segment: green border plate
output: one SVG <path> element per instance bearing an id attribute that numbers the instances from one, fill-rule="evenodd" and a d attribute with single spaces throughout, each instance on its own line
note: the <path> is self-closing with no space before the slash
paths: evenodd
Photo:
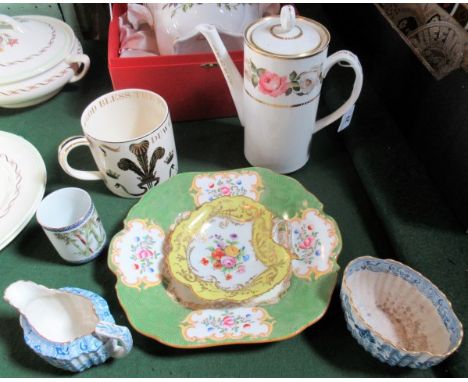
<path id="1" fill-rule="evenodd" d="M 224 172 L 198 173 L 182 173 L 150 190 L 129 212 L 124 222 L 126 229 L 116 234 L 110 243 L 108 261 L 109 268 L 117 275 L 116 291 L 121 305 L 134 329 L 146 336 L 173 347 L 182 348 L 193 348 L 245 343 L 257 343 L 279 341 L 293 337 L 319 320 L 326 312 L 336 283 L 339 267 L 336 261 L 342 246 L 340 232 L 334 220 L 323 212 L 323 206 L 319 200 L 294 179 L 260 168 L 248 168 Z M 194 312 L 177 303 L 166 291 L 164 283 L 143 283 L 132 285 L 123 282 L 124 275 L 112 255 L 117 252 L 116 243 L 128 230 L 129 225 L 133 222 L 146 222 L 160 227 L 160 232 L 167 232 L 181 212 L 194 210 L 197 206 L 193 185 L 195 177 L 211 177 L 215 179 L 216 175 L 231 175 L 234 180 L 237 175 L 255 173 L 262 181 L 256 185 L 258 193 L 258 200 L 279 217 L 283 217 L 300 219 L 304 212 L 311 210 L 331 227 L 328 231 L 334 235 L 335 244 L 330 255 L 330 268 L 325 272 L 312 273 L 309 277 L 291 276 L 291 286 L 277 304 L 258 307 L 264 314 L 264 328 L 270 328 L 258 335 L 241 328 L 249 326 L 248 321 L 245 317 L 240 319 L 222 316 L 233 312 L 226 311 L 206 316 L 204 323 L 210 322 L 215 325 L 223 322 L 229 325 L 230 335 L 219 337 L 225 332 L 219 327 L 214 329 L 219 334 L 202 338 L 187 337 L 183 334 L 186 329 L 189 315 L 193 317 Z M 122 252 L 118 256 L 132 256 L 132 252 Z M 230 189 L 242 193 L 242 186 Z"/>

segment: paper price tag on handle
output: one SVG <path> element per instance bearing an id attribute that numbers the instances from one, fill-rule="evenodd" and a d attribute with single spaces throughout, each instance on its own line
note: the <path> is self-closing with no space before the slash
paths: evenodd
<path id="1" fill-rule="evenodd" d="M 352 105 L 348 111 L 344 114 L 341 120 L 340 125 L 338 129 L 338 132 L 340 132 L 344 130 L 350 125 L 355 107 L 355 105 Z"/>

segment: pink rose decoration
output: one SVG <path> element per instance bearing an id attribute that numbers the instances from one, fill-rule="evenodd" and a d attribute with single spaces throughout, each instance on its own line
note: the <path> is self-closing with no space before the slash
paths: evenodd
<path id="1" fill-rule="evenodd" d="M 224 317 L 223 322 L 223 326 L 231 327 L 234 326 L 235 322 L 233 318 L 229 316 L 225 316 L 227 317 Z"/>
<path id="2" fill-rule="evenodd" d="M 312 247 L 315 241 L 315 238 L 311 236 L 308 236 L 303 242 L 299 244 L 299 248 L 304 249 L 308 249 Z"/>
<path id="3" fill-rule="evenodd" d="M 238 273 L 245 273 L 246 269 L 244 265 L 241 265 L 237 270 Z"/>
<path id="4" fill-rule="evenodd" d="M 145 249 L 143 248 L 142 250 L 141 248 L 137 254 L 137 258 L 140 259 L 144 259 L 153 256 L 153 252 L 151 250 Z"/>
<path id="5" fill-rule="evenodd" d="M 230 195 L 231 191 L 229 187 L 225 186 L 223 186 L 220 190 L 223 195 L 226 196 Z"/>
<path id="6" fill-rule="evenodd" d="M 265 70 L 262 74 L 259 79 L 259 84 L 258 84 L 260 92 L 264 94 L 269 95 L 273 97 L 276 97 L 285 93 L 289 89 L 289 84 L 286 76 L 281 77 L 274 73 Z"/>
<path id="7" fill-rule="evenodd" d="M 229 269 L 234 267 L 236 265 L 237 261 L 235 257 L 228 256 L 224 256 L 221 260 L 221 263 L 224 267 Z"/>

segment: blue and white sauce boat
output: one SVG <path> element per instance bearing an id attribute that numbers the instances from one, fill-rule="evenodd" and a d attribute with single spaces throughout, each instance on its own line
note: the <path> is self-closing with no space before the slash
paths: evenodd
<path id="1" fill-rule="evenodd" d="M 458 349 L 461 343 L 463 335 L 462 325 L 456 316 L 446 296 L 426 278 L 416 271 L 405 265 L 393 260 L 368 257 L 360 257 L 349 263 L 344 272 L 341 290 L 341 300 L 348 328 L 357 341 L 376 358 L 391 365 L 404 366 L 424 369 L 438 364 Z"/>
<path id="2" fill-rule="evenodd" d="M 105 300 L 96 294 L 83 289 L 66 287 L 57 290 L 47 288 L 30 281 L 17 281 L 9 286 L 4 292 L 4 299 L 20 312 L 20 323 L 24 331 L 24 338 L 27 345 L 38 355 L 52 365 L 73 372 L 80 372 L 92 366 L 101 364 L 111 357 L 120 358 L 128 354 L 132 348 L 133 342 L 129 329 L 123 326 L 116 325 Z"/>

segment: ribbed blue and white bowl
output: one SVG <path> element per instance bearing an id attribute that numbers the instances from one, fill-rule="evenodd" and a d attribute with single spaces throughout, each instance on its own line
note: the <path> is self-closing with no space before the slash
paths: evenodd
<path id="1" fill-rule="evenodd" d="M 407 266 L 394 260 L 360 257 L 349 263 L 344 272 L 341 290 L 341 300 L 348 328 L 359 343 L 376 358 L 393 366 L 403 366 L 422 369 L 431 367 L 441 362 L 459 348 L 463 335 L 462 325 L 452 310 L 451 304 L 443 293 L 424 276 Z"/>

